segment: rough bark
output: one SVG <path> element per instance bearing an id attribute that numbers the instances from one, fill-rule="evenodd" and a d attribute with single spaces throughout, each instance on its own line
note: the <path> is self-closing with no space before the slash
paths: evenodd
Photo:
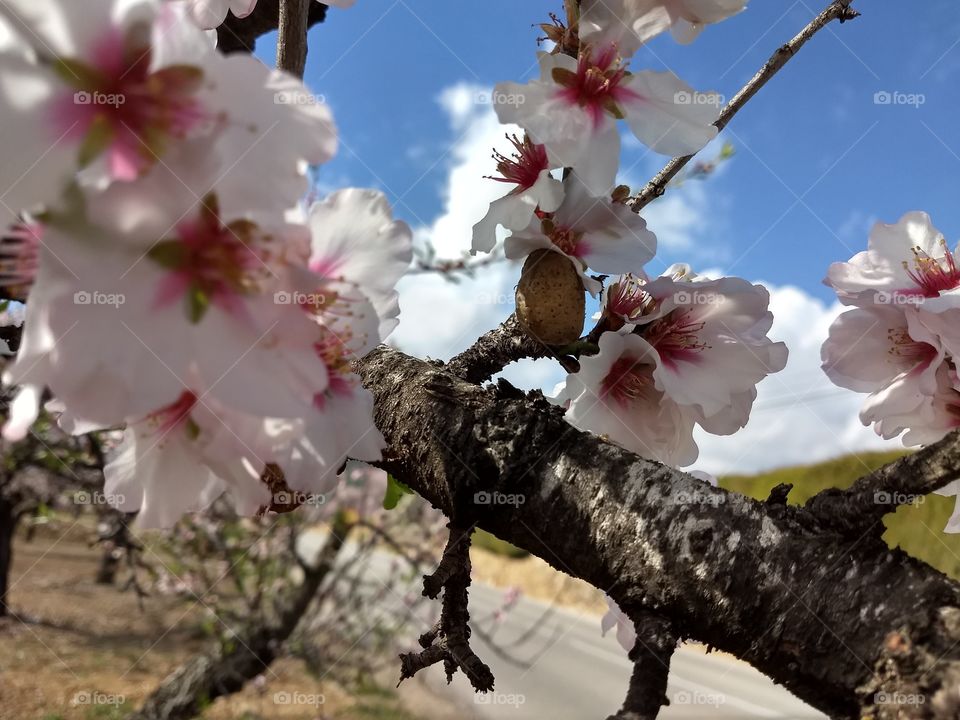
<path id="1" fill-rule="evenodd" d="M 834 717 L 858 716 L 860 707 L 871 707 L 878 692 L 924 695 L 923 705 L 877 706 L 874 717 L 957 717 L 946 708 L 960 675 L 960 585 L 921 562 L 886 547 L 876 531 L 852 538 L 808 509 L 755 500 L 709 486 L 694 477 L 647 460 L 567 425 L 561 411 L 536 394 L 525 395 L 507 386 L 484 388 L 465 382 L 439 367 L 381 346 L 356 365 L 376 401 L 376 420 L 388 443 L 382 466 L 451 517 L 468 520 L 608 593 L 633 620 L 649 610 L 666 618 L 678 637 L 695 639 L 744 659 L 812 705 Z M 474 502 L 480 493 L 499 493 L 504 502 Z"/>
<path id="2" fill-rule="evenodd" d="M 307 33 L 309 29 L 309 12 L 314 0 L 280 0 L 278 22 L 277 56 L 276 61 L 277 68 L 288 72 L 302 79 L 304 73 L 307 54 Z"/>
<path id="3" fill-rule="evenodd" d="M 623 706 L 619 712 L 607 720 L 655 720 L 661 708 L 670 704 L 666 694 L 670 663 L 677 644 L 677 638 L 668 620 L 654 613 L 643 613 L 637 620 L 635 624 L 637 639 L 629 655 L 634 665 L 626 697 Z"/>
<path id="4" fill-rule="evenodd" d="M 126 720 L 188 720 L 199 715 L 209 703 L 216 699 L 242 690 L 246 683 L 266 670 L 282 650 L 283 644 L 294 631 L 332 568 L 350 530 L 350 524 L 338 518 L 315 566 L 305 567 L 305 579 L 289 597 L 283 599 L 273 622 L 257 622 L 240 633 L 228 646 L 219 648 L 216 652 L 197 655 L 174 670 L 146 700 L 140 709 L 127 716 Z"/>

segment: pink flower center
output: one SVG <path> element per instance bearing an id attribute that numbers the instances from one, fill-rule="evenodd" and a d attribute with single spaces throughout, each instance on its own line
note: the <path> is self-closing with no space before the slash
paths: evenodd
<path id="1" fill-rule="evenodd" d="M 198 216 L 181 222 L 176 227 L 177 237 L 161 241 L 150 250 L 149 257 L 171 271 L 158 296 L 158 305 L 163 305 L 186 295 L 189 301 L 189 314 L 192 321 L 198 322 L 212 302 L 234 314 L 243 315 L 242 297 L 254 292 L 260 287 L 262 276 L 270 273 L 266 263 L 270 256 L 269 249 L 264 247 L 272 242 L 272 237 L 262 233 L 254 223 L 244 220 L 235 221 L 227 225 L 221 224 L 216 197 L 211 195 L 204 199 Z"/>
<path id="2" fill-rule="evenodd" d="M 533 143 L 526 135 L 522 141 L 515 135 L 506 135 L 508 139 L 517 151 L 508 157 L 496 151 L 492 155 L 497 162 L 497 170 L 502 177 L 496 177 L 488 176 L 488 178 L 499 182 L 514 183 L 518 185 L 518 190 L 526 190 L 532 187 L 537 181 L 542 171 L 548 168 L 549 164 L 545 146 Z"/>
<path id="3" fill-rule="evenodd" d="M 37 223 L 17 223 L 0 240 L 0 284 L 6 297 L 21 298 L 26 296 L 36 274 L 39 262 L 38 256 L 40 244 L 42 240 L 43 226 Z"/>
<path id="4" fill-rule="evenodd" d="M 698 338 L 705 325 L 704 321 L 696 321 L 692 316 L 692 309 L 675 309 L 645 329 L 643 336 L 658 352 L 664 365 L 672 368 L 679 362 L 698 362 L 700 352 L 710 347 Z"/>
<path id="5" fill-rule="evenodd" d="M 600 383 L 600 399 L 605 400 L 611 399 L 620 405 L 625 406 L 656 391 L 654 385 L 651 366 L 629 356 L 623 356 L 614 362 L 607 374 Z"/>
<path id="6" fill-rule="evenodd" d="M 945 240 L 941 240 L 943 254 L 941 258 L 932 257 L 917 246 L 911 249 L 914 257 L 912 270 L 907 260 L 903 262 L 903 266 L 911 279 L 922 292 L 924 297 L 937 297 L 942 292 L 954 289 L 960 286 L 960 271 L 957 267 L 954 257 L 947 246 Z"/>
<path id="7" fill-rule="evenodd" d="M 190 416 L 199 398 L 191 391 L 184 391 L 176 401 L 148 415 L 144 420 L 156 434 L 165 435 L 178 428 L 186 426 L 192 434 L 198 431 Z"/>
<path id="8" fill-rule="evenodd" d="M 588 251 L 582 242 L 583 232 L 577 230 L 556 225 L 551 214 L 542 213 L 538 209 L 537 214 L 541 219 L 541 232 L 562 252 L 571 257 L 579 257 Z"/>
<path id="9" fill-rule="evenodd" d="M 112 178 L 120 180 L 133 180 L 153 165 L 171 139 L 182 139 L 207 116 L 195 96 L 203 79 L 203 71 L 198 67 L 179 65 L 151 71 L 151 51 L 147 28 L 135 26 L 124 36 L 117 27 L 108 31 L 94 48 L 90 64 L 76 59 L 59 59 L 54 65 L 59 77 L 70 87 L 55 107 L 54 121 L 60 133 L 81 142 L 80 161 L 84 165 L 106 152 Z"/>
<path id="10" fill-rule="evenodd" d="M 640 281 L 634 276 L 629 274 L 623 276 L 609 286 L 606 302 L 606 309 L 607 313 L 628 322 L 632 322 L 642 317 L 647 309 L 655 302 L 641 287 Z"/>
<path id="11" fill-rule="evenodd" d="M 323 326 L 321 338 L 314 345 L 315 350 L 327 367 L 329 378 L 329 384 L 325 391 L 314 395 L 314 406 L 320 410 L 324 409 L 327 399 L 333 396 L 342 396 L 349 395 L 354 390 L 354 384 L 351 379 L 351 358 L 355 356 L 348 346 L 352 336 L 346 329 L 346 337 L 342 334 L 338 334 Z"/>
<path id="12" fill-rule="evenodd" d="M 906 328 L 899 327 L 888 329 L 888 339 L 890 343 L 889 354 L 919 370 L 926 368 L 938 355 L 936 348 L 927 343 L 914 340 L 908 333 Z"/>
<path id="13" fill-rule="evenodd" d="M 640 99 L 638 94 L 624 85 L 624 81 L 628 74 L 615 45 L 611 44 L 601 48 L 588 48 L 581 51 L 576 72 L 556 67 L 553 72 L 553 80 L 564 88 L 558 92 L 558 97 L 570 104 L 579 106 L 585 109 L 591 117 L 595 127 L 600 125 L 605 114 L 619 119 L 625 117 L 621 106 L 623 102 Z"/>

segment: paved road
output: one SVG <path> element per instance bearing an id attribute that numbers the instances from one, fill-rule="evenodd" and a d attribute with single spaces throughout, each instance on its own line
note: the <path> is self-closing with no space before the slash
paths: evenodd
<path id="1" fill-rule="evenodd" d="M 472 646 L 491 667 L 496 678 L 495 693 L 476 696 L 461 672 L 448 687 L 439 665 L 419 674 L 431 689 L 445 697 L 454 697 L 461 709 L 453 720 L 602 720 L 617 711 L 623 699 L 632 667 L 624 652 L 610 632 L 606 638 L 600 635 L 599 617 L 556 607 L 545 622 L 539 622 L 549 607 L 536 599 L 522 598 L 493 631 L 494 644 L 530 666 L 520 667 L 499 655 L 475 632 Z M 826 718 L 746 664 L 718 654 L 707 655 L 695 648 L 682 648 L 674 655 L 668 682 L 668 695 L 672 704 L 659 715 L 664 720 L 746 720 L 756 718 L 777 718 L 783 720 L 809 720 Z M 491 631 L 491 615 L 503 602 L 504 591 L 474 582 L 470 592 L 470 614 L 480 630 Z M 374 553 L 365 571 L 372 576 L 381 575 L 394 559 L 385 553 Z M 392 612 L 400 612 L 401 601 L 398 595 L 388 603 Z M 318 548 L 322 538 L 315 535 L 307 545 Z"/>
<path id="2" fill-rule="evenodd" d="M 476 696 L 461 673 L 447 689 L 441 672 L 430 673 L 428 684 L 437 691 L 454 692 L 461 701 L 465 718 L 488 720 L 602 720 L 617 710 L 624 696 L 631 670 L 631 664 L 611 633 L 605 638 L 600 635 L 598 617 L 559 609 L 528 640 L 522 638 L 548 607 L 536 600 L 522 599 L 503 621 L 494 638 L 501 647 L 523 639 L 510 652 L 522 659 L 534 660 L 530 668 L 519 668 L 496 654 L 480 638 L 475 638 L 475 648 L 490 665 L 496 677 L 496 690 L 490 697 Z M 665 720 L 773 718 L 799 720 L 826 718 L 744 663 L 716 654 L 707 655 L 694 648 L 682 648 L 673 657 L 667 691 L 672 704 L 659 715 Z M 500 605 L 503 592 L 477 583 L 471 589 L 471 615 L 482 619 Z"/>

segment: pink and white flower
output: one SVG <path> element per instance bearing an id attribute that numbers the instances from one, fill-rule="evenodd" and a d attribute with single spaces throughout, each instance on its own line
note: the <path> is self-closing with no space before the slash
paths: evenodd
<path id="1" fill-rule="evenodd" d="M 375 335 L 369 339 L 374 345 L 386 338 L 398 323 L 399 305 L 396 284 L 412 264 L 412 232 L 406 223 L 393 219 L 390 204 L 380 191 L 350 188 L 337 191 L 308 209 L 308 221 L 311 232 L 310 270 L 327 280 L 351 284 L 371 303 L 380 324 Z M 359 352 L 364 355 L 372 345 Z"/>
<path id="2" fill-rule="evenodd" d="M 335 150 L 336 135 L 328 110 L 321 102 L 277 102 L 277 96 L 309 97 L 297 79 L 270 71 L 252 57 L 220 56 L 201 31 L 186 21 L 182 5 L 151 0 L 91 0 L 81 3 L 64 3 L 53 0 L 13 0 L 0 6 L 0 18 L 15 38 L 3 51 L 0 120 L 17 143 L 6 143 L 0 165 L 1 198 L 9 216 L 39 204 L 53 204 L 78 171 L 85 186 L 101 188 L 113 182 L 129 182 L 140 178 L 180 143 L 200 136 L 220 162 L 222 175 L 245 178 L 242 184 L 250 187 L 249 176 L 275 175 L 276 182 L 258 186 L 267 196 L 258 203 L 279 202 L 291 207 L 306 187 L 302 163 L 326 161 Z"/>
<path id="3" fill-rule="evenodd" d="M 567 406 L 566 419 L 575 427 L 606 437 L 620 446 L 646 457 L 673 466 L 686 466 L 696 461 L 698 449 L 693 439 L 694 414 L 674 402 L 667 394 L 657 388 L 654 374 L 658 366 L 657 352 L 639 335 L 607 332 L 600 335 L 598 355 L 581 357 L 579 372 L 570 375 L 556 401 Z"/>
<path id="4" fill-rule="evenodd" d="M 678 42 L 685 44 L 692 42 L 708 24 L 714 24 L 741 12 L 748 0 L 582 0 L 579 33 L 580 40 L 593 44 L 616 42 L 624 56 L 632 55 L 640 46 L 667 29 L 671 29 L 674 37 Z"/>
<path id="5" fill-rule="evenodd" d="M 857 254 L 847 262 L 834 263 L 830 266 L 825 283 L 835 289 L 841 301 L 851 305 L 870 305 L 921 306 L 928 312 L 940 312 L 946 309 L 960 307 L 960 272 L 958 250 L 950 250 L 942 233 L 934 227 L 930 218 L 925 212 L 907 212 L 896 224 L 877 223 L 870 232 L 867 250 Z"/>
<path id="6" fill-rule="evenodd" d="M 667 274 L 644 285 L 643 292 L 651 299 L 646 311 L 634 321 L 640 324 L 637 330 L 655 350 L 659 360 L 655 375 L 657 386 L 679 404 L 696 408 L 705 421 L 712 419 L 709 430 L 714 433 L 731 434 L 745 424 L 754 400 L 756 385 L 768 375 L 782 370 L 786 366 L 787 350 L 784 343 L 770 341 L 768 334 L 774 320 L 769 308 L 769 293 L 765 288 L 734 277 L 706 280 L 687 272 L 682 280 L 673 277 L 674 267 Z M 720 415 L 728 421 L 721 433 Z"/>
<path id="7" fill-rule="evenodd" d="M 265 463 L 240 434 L 245 419 L 213 406 L 190 391 L 184 391 L 172 402 L 128 424 L 121 443 L 112 454 L 104 470 L 106 495 L 113 505 L 124 511 L 138 513 L 137 524 L 144 528 L 169 528 L 185 513 L 205 509 L 226 491 L 240 514 L 251 515 L 270 503 L 270 492 L 259 479 Z"/>
<path id="8" fill-rule="evenodd" d="M 934 397 L 948 395 L 951 385 L 946 364 L 946 353 L 938 334 L 943 321 L 939 317 L 911 307 L 869 306 L 850 310 L 840 315 L 830 328 L 829 335 L 821 350 L 824 372 L 838 386 L 869 394 L 859 415 L 864 425 L 872 425 L 878 434 L 889 439 L 916 425 L 918 430 L 907 441 L 929 436 L 929 431 L 919 431 L 921 425 L 929 427 L 941 425 L 943 404 L 935 408 Z"/>
<path id="9" fill-rule="evenodd" d="M 189 18 L 199 27 L 206 30 L 213 29 L 222 24 L 230 11 L 237 18 L 247 17 L 255 9 L 257 0 L 186 0 Z"/>
<path id="10" fill-rule="evenodd" d="M 534 217 L 526 229 L 513 234 L 504 241 L 505 256 L 510 259 L 521 259 L 538 249 L 548 249 L 563 254 L 572 261 L 583 281 L 585 288 L 595 295 L 600 289 L 600 283 L 584 274 L 587 269 L 609 273 L 628 271 L 641 272 L 644 264 L 654 257 L 656 250 L 656 236 L 647 229 L 645 220 L 622 203 L 612 201 L 609 196 L 599 197 L 592 195 L 576 174 L 572 173 L 564 182 L 564 200 L 555 212 Z"/>
<path id="11" fill-rule="evenodd" d="M 490 204 L 487 214 L 473 228 L 472 253 L 492 251 L 496 244 L 496 228 L 500 226 L 516 231 L 525 229 L 530 223 L 537 209 L 547 214 L 556 211 L 563 200 L 563 184 L 550 174 L 552 167 L 544 146 L 535 144 L 526 136 L 521 142 L 516 136 L 507 136 L 516 149 L 511 159 L 499 153 L 493 154 L 501 177 L 489 179 L 516 185 L 507 195 Z"/>
<path id="12" fill-rule="evenodd" d="M 45 232 L 39 272 L 27 303 L 27 322 L 20 354 L 4 375 L 7 383 L 50 388 L 71 413 L 95 423 L 114 425 L 150 412 L 184 390 L 184 377 L 199 378 L 190 390 L 218 397 L 225 406 L 262 416 L 295 417 L 310 407 L 310 396 L 327 386 L 326 368 L 312 347 L 320 332 L 311 316 L 300 307 L 277 302 L 277 293 L 302 291 L 287 280 L 296 264 L 306 262 L 302 251 L 287 253 L 306 244 L 306 228 L 282 224 L 262 225 L 246 217 L 224 217 L 213 194 L 178 215 L 152 218 L 148 211 L 124 232 L 114 226 L 53 214 Z"/>
<path id="13" fill-rule="evenodd" d="M 229 10 L 237 18 L 247 17 L 256 8 L 257 0 L 186 0 L 188 7 L 189 17 L 202 29 L 208 30 L 216 28 L 223 23 Z M 350 8 L 356 0 L 324 0 L 323 4 L 341 8 Z"/>
<path id="14" fill-rule="evenodd" d="M 496 85 L 494 96 L 496 111 L 501 123 L 514 123 L 524 128 L 533 142 L 545 146 L 551 162 L 559 166 L 574 168 L 594 195 L 606 194 L 612 189 L 619 163 L 620 143 L 617 120 L 624 119 L 637 137 L 656 152 L 671 155 L 694 154 L 716 136 L 718 130 L 713 124 L 718 112 L 718 103 L 690 101 L 697 93 L 671 73 L 647 71 L 628 73 L 615 45 L 582 49 L 579 61 L 562 54 L 540 54 L 541 78 L 524 85 L 509 82 Z"/>

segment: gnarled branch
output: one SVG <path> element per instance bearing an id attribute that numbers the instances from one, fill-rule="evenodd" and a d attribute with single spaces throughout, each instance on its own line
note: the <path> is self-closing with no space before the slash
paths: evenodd
<path id="1" fill-rule="evenodd" d="M 744 659 L 812 705 L 833 716 L 854 717 L 881 692 L 924 695 L 931 704 L 895 708 L 904 717 L 954 718 L 951 714 L 925 715 L 938 697 L 946 703 L 960 668 L 960 585 L 921 562 L 888 547 L 874 534 L 852 539 L 806 509 L 752 499 L 712 487 L 691 476 L 637 456 L 610 443 L 570 427 L 557 409 L 536 393 L 520 397 L 465 382 L 428 363 L 381 346 L 356 365 L 366 387 L 375 395 L 375 418 L 388 443 L 381 466 L 453 518 L 470 504 L 471 519 L 483 528 L 608 593 L 630 617 L 651 611 L 667 619 L 678 636 L 698 640 Z M 478 492 L 500 493 L 504 503 L 474 503 Z"/>

